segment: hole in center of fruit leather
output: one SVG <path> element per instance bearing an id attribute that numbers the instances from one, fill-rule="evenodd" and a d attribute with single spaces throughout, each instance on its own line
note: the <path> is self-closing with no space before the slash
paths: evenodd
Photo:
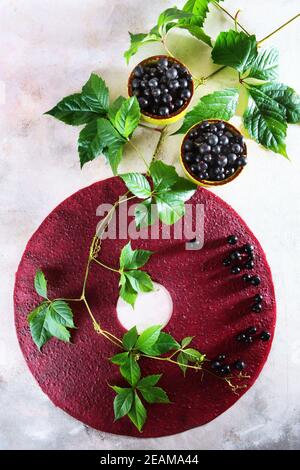
<path id="1" fill-rule="evenodd" d="M 173 303 L 172 298 L 168 290 L 163 285 L 153 282 L 154 290 L 150 292 L 139 292 L 134 307 L 129 304 L 119 297 L 116 308 L 117 317 L 121 325 L 127 330 L 131 329 L 132 327 L 136 326 L 139 334 L 149 327 L 155 325 L 160 325 L 164 327 L 168 324 L 171 318 L 173 310 Z"/>

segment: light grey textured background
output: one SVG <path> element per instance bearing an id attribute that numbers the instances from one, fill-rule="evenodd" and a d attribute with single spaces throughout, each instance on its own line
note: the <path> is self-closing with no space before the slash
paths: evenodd
<path id="1" fill-rule="evenodd" d="M 172 437 L 151 440 L 126 438 L 100 433 L 86 427 L 55 407 L 40 390 L 27 368 L 18 346 L 14 328 L 12 296 L 15 272 L 27 240 L 49 212 L 62 200 L 77 190 L 111 174 L 101 158 L 87 165 L 80 172 L 76 148 L 77 128 L 68 127 L 42 114 L 64 96 L 78 90 L 93 70 L 99 72 L 110 85 L 113 97 L 125 92 L 128 72 L 122 54 L 128 43 L 127 31 L 140 32 L 154 25 L 158 12 L 176 2 L 161 0 L 43 0 L 1 0 L 0 9 L 1 52 L 0 59 L 0 189 L 1 296 L 0 301 L 0 449 L 43 449 L 163 449 L 255 449 L 300 449 L 299 367 L 300 363 L 299 247 L 299 128 L 290 126 L 287 142 L 291 163 L 277 155 L 265 151 L 253 142 L 249 142 L 250 163 L 243 176 L 235 182 L 216 191 L 240 213 L 260 240 L 265 249 L 273 272 L 278 302 L 278 318 L 276 334 L 268 362 L 255 385 L 236 405 L 210 424 Z M 240 21 L 260 39 L 299 11 L 299 0 L 264 0 L 240 1 L 226 0 L 224 4 L 232 12 L 241 7 Z M 281 58 L 281 80 L 300 90 L 299 77 L 300 69 L 299 60 L 300 24 L 298 20 L 270 41 L 279 47 Z M 209 49 L 192 39 L 179 43 L 173 35 L 169 42 L 170 48 L 190 65 L 194 73 L 201 77 L 213 69 L 209 61 Z M 198 95 L 235 83 L 235 74 L 224 72 L 200 89 Z M 179 137 L 172 137 L 164 147 L 160 156 L 167 162 L 177 162 Z M 137 132 L 136 142 L 150 156 L 157 136 L 147 131 Z M 217 10 L 207 21 L 207 30 L 214 35 L 218 29 L 226 28 L 231 24 Z M 122 169 L 143 170 L 134 155 L 128 151 Z M 144 48 L 131 64 L 155 51 L 161 50 L 160 45 Z M 235 118 L 234 123 L 240 124 L 240 118 Z"/>

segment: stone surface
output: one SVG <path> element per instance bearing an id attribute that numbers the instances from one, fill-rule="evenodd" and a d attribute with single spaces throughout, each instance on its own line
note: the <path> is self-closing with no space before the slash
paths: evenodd
<path id="1" fill-rule="evenodd" d="M 135 449 L 185 448 L 192 449 L 299 448 L 300 425 L 299 390 L 300 345 L 298 332 L 300 327 L 298 286 L 300 277 L 299 268 L 299 161 L 298 156 L 299 130 L 295 125 L 289 128 L 287 143 L 291 163 L 281 157 L 265 151 L 253 142 L 248 142 L 250 163 L 242 176 L 231 184 L 215 191 L 239 212 L 259 239 L 267 254 L 274 278 L 278 305 L 277 327 L 272 350 L 268 362 L 256 384 L 235 406 L 210 424 L 173 437 L 138 441 L 134 438 L 124 438 L 94 431 L 82 425 L 56 408 L 40 390 L 28 370 L 17 343 L 13 322 L 12 292 L 15 272 L 26 242 L 51 209 L 75 191 L 112 174 L 100 158 L 80 171 L 76 151 L 78 130 L 41 115 L 62 97 L 79 89 L 92 71 L 100 73 L 110 85 L 113 97 L 126 92 L 126 77 L 129 72 L 121 56 L 128 43 L 127 31 L 139 32 L 152 26 L 159 12 L 167 5 L 174 5 L 171 1 L 154 0 L 150 2 L 112 0 L 108 2 L 99 0 L 75 1 L 2 0 L 1 5 L 0 114 L 1 150 L 0 176 L 1 188 L 0 208 L 1 278 L 2 282 L 0 304 L 2 319 L 0 337 L 0 448 L 40 448 Z M 264 2 L 240 0 L 238 6 L 242 10 L 239 21 L 260 39 L 298 12 L 298 1 L 268 0 Z M 298 62 L 299 24 L 295 23 L 269 41 L 278 46 L 281 56 L 281 81 L 299 89 L 299 66 Z M 214 70 L 209 61 L 209 50 L 193 39 L 185 40 L 181 46 L 172 35 L 168 45 L 179 58 L 185 59 L 198 77 Z M 235 83 L 235 75 L 225 71 L 199 90 L 199 95 Z M 135 141 L 150 158 L 157 136 L 147 131 L 137 131 Z M 170 139 L 160 154 L 166 162 L 178 162 L 179 136 Z M 207 23 L 207 28 L 212 34 L 231 25 L 218 11 Z M 143 165 L 129 149 L 122 170 L 143 170 Z M 132 66 L 145 56 L 162 50 L 159 45 L 146 48 L 132 61 Z M 236 7 L 235 2 L 229 0 L 224 3 L 232 13 Z M 233 123 L 240 125 L 240 118 L 234 118 Z"/>

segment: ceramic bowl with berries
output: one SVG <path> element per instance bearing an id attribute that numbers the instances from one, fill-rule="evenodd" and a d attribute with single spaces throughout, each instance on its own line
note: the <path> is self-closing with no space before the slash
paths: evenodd
<path id="1" fill-rule="evenodd" d="M 184 171 L 189 178 L 198 185 L 211 186 L 223 185 L 231 181 L 239 176 L 247 164 L 247 149 L 244 138 L 239 130 L 235 128 L 232 124 L 225 121 L 214 119 L 210 119 L 198 123 L 187 132 L 182 142 L 180 158 Z"/>
<path id="2" fill-rule="evenodd" d="M 194 86 L 192 76 L 186 66 L 176 59 L 168 56 L 159 55 L 148 58 L 139 63 L 133 70 L 128 81 L 128 92 L 129 96 L 136 96 L 139 102 L 143 119 L 145 121 L 157 125 L 166 125 L 177 121 L 182 118 L 192 98 L 194 91 Z"/>

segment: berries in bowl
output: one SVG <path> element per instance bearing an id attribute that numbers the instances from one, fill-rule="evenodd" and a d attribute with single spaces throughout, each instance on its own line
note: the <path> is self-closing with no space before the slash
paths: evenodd
<path id="1" fill-rule="evenodd" d="M 247 163 L 247 150 L 244 138 L 238 129 L 228 122 L 215 119 L 199 122 L 189 130 L 182 141 L 180 160 L 184 170 L 188 177 L 194 182 L 199 185 L 213 186 L 226 184 L 236 178 L 241 172 Z"/>
<path id="2" fill-rule="evenodd" d="M 153 56 L 142 61 L 133 70 L 128 81 L 128 92 L 129 96 L 136 96 L 139 102 L 144 121 L 157 125 L 165 125 L 176 121 L 183 117 L 183 115 L 193 96 L 194 88 L 192 76 L 188 69 L 177 59 L 167 56 L 159 55 L 161 56 Z"/>

